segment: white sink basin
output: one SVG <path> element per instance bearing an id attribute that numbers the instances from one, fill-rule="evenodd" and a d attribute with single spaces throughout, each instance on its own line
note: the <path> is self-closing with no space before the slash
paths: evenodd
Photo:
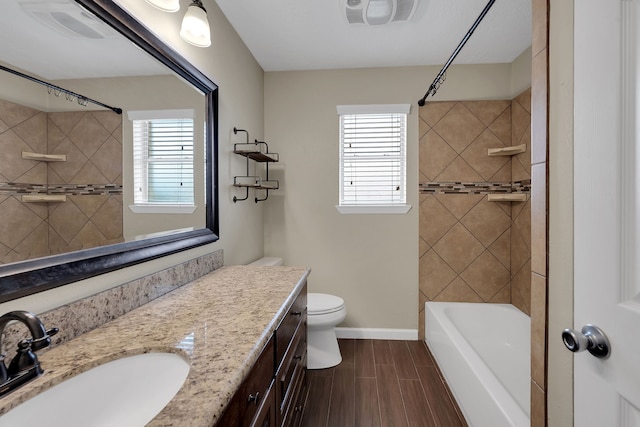
<path id="1" fill-rule="evenodd" d="M 155 417 L 170 401 L 182 386 L 189 371 L 189 364 L 180 356 L 170 353 L 148 353 L 115 360 L 96 367 L 69 379 L 39 394 L 0 417 L 0 427 L 26 426 L 51 427 L 108 427 L 143 426 Z"/>

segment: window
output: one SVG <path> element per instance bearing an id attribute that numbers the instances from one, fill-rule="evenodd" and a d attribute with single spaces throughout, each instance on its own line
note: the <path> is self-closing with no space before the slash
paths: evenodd
<path id="1" fill-rule="evenodd" d="M 134 206 L 170 206 L 174 205 L 183 206 L 194 206 L 194 131 L 193 110 L 161 110 L 159 111 L 143 111 L 129 112 L 129 118 L 132 122 L 133 128 L 134 196 Z"/>
<path id="2" fill-rule="evenodd" d="M 341 213 L 406 213 L 410 207 L 406 205 L 406 162 L 407 116 L 411 107 L 407 103 L 394 105 L 364 105 L 338 106 L 340 137 L 340 197 L 338 209 Z"/>

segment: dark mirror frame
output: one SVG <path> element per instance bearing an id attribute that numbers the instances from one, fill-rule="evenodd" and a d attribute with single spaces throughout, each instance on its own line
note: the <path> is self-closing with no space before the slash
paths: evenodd
<path id="1" fill-rule="evenodd" d="M 218 131 L 217 115 L 218 111 L 218 87 L 213 82 L 178 53 L 163 42 L 139 22 L 112 1 L 108 0 L 74 0 L 94 14 L 203 93 L 206 105 L 206 228 L 142 240 L 100 247 L 0 266 L 0 302 L 4 302 L 102 274 L 164 256 L 217 241 L 219 236 L 217 163 Z"/>

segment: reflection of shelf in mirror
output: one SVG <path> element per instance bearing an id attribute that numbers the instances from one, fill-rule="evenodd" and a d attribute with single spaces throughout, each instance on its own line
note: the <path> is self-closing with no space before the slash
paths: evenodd
<path id="1" fill-rule="evenodd" d="M 49 162 L 62 162 L 66 161 L 66 155 L 62 154 L 48 154 L 29 152 L 22 152 L 22 158 L 29 160 Z"/>
<path id="2" fill-rule="evenodd" d="M 32 195 L 22 195 L 21 198 L 22 202 L 27 203 L 46 203 L 53 202 L 57 203 L 66 202 L 66 195 L 55 195 L 37 194 Z"/>
<path id="3" fill-rule="evenodd" d="M 488 156 L 511 156 L 522 153 L 526 152 L 526 144 L 520 144 L 522 145 L 504 147 L 498 148 L 488 148 Z"/>
<path id="4" fill-rule="evenodd" d="M 279 181 L 277 180 L 272 180 L 266 181 L 268 180 L 263 180 L 257 188 L 262 189 L 272 190 L 276 190 L 279 189 Z"/>
<path id="5" fill-rule="evenodd" d="M 234 179 L 234 186 L 239 187 L 252 187 L 259 188 L 261 183 L 261 178 L 257 176 L 235 176 Z"/>
<path id="6" fill-rule="evenodd" d="M 527 200 L 527 194 L 523 193 L 508 193 L 504 194 L 488 194 L 488 201 L 497 202 L 523 202 Z"/>

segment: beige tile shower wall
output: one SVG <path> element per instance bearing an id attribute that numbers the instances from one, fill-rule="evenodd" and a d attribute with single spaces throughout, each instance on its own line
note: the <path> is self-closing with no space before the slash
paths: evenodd
<path id="1" fill-rule="evenodd" d="M 48 113 L 48 149 L 50 154 L 66 154 L 67 162 L 56 162 L 48 164 L 48 182 L 49 186 L 62 185 L 94 185 L 113 184 L 122 185 L 122 117 L 110 111 L 83 111 L 79 112 Z M 70 195 L 65 203 L 49 204 L 49 245 L 52 254 L 94 247 L 123 241 L 122 195 L 85 195 Z"/>
<path id="2" fill-rule="evenodd" d="M 47 113 L 0 99 L 0 147 L 2 145 L 0 182 L 46 185 L 70 184 L 75 185 L 122 184 L 122 136 L 120 116 L 110 112 Z M 122 195 L 70 195 L 65 203 L 22 203 L 18 195 L 0 195 L 0 210 L 2 217 L 0 224 L 0 263 L 6 263 L 122 241 Z M 46 163 L 22 159 L 20 154 L 24 151 L 67 155 L 67 162 Z"/>
<path id="3" fill-rule="evenodd" d="M 0 183 L 11 182 L 44 185 L 47 181 L 47 172 L 45 163 L 21 159 L 22 151 L 39 152 L 46 152 L 46 136 L 47 120 L 46 113 L 8 101 L 0 100 L 0 162 L 3 166 L 0 171 Z M 19 196 L 7 195 L 0 195 L 0 265 L 24 259 L 25 255 L 30 258 L 48 255 L 47 234 L 47 207 L 43 204 L 23 204 Z"/>
<path id="4" fill-rule="evenodd" d="M 529 316 L 531 312 L 531 202 L 529 196 L 526 202 L 518 203 L 511 203 L 511 246 L 510 250 L 511 256 L 510 268 L 511 274 L 511 303 Z M 531 91 L 529 88 L 511 101 L 512 119 L 512 145 L 526 144 L 525 152 L 512 157 L 511 161 L 512 169 L 512 181 L 531 180 Z"/>
<path id="5" fill-rule="evenodd" d="M 419 335 L 424 338 L 424 301 L 448 301 L 510 303 L 514 300 L 528 302 L 515 304 L 527 314 L 529 305 L 526 295 L 530 287 L 527 281 L 530 275 L 530 238 L 526 239 L 528 222 L 529 203 L 489 202 L 484 194 L 420 194 L 420 268 Z M 528 179 L 530 167 L 520 165 L 529 155 L 527 134 L 530 130 L 527 121 L 530 91 L 526 91 L 513 100 L 461 102 L 432 102 L 420 109 L 420 182 L 514 182 L 514 169 L 519 180 Z M 527 152 L 513 157 L 488 157 L 487 149 L 513 145 L 527 143 Z M 515 298 L 511 283 L 517 283 Z"/>

